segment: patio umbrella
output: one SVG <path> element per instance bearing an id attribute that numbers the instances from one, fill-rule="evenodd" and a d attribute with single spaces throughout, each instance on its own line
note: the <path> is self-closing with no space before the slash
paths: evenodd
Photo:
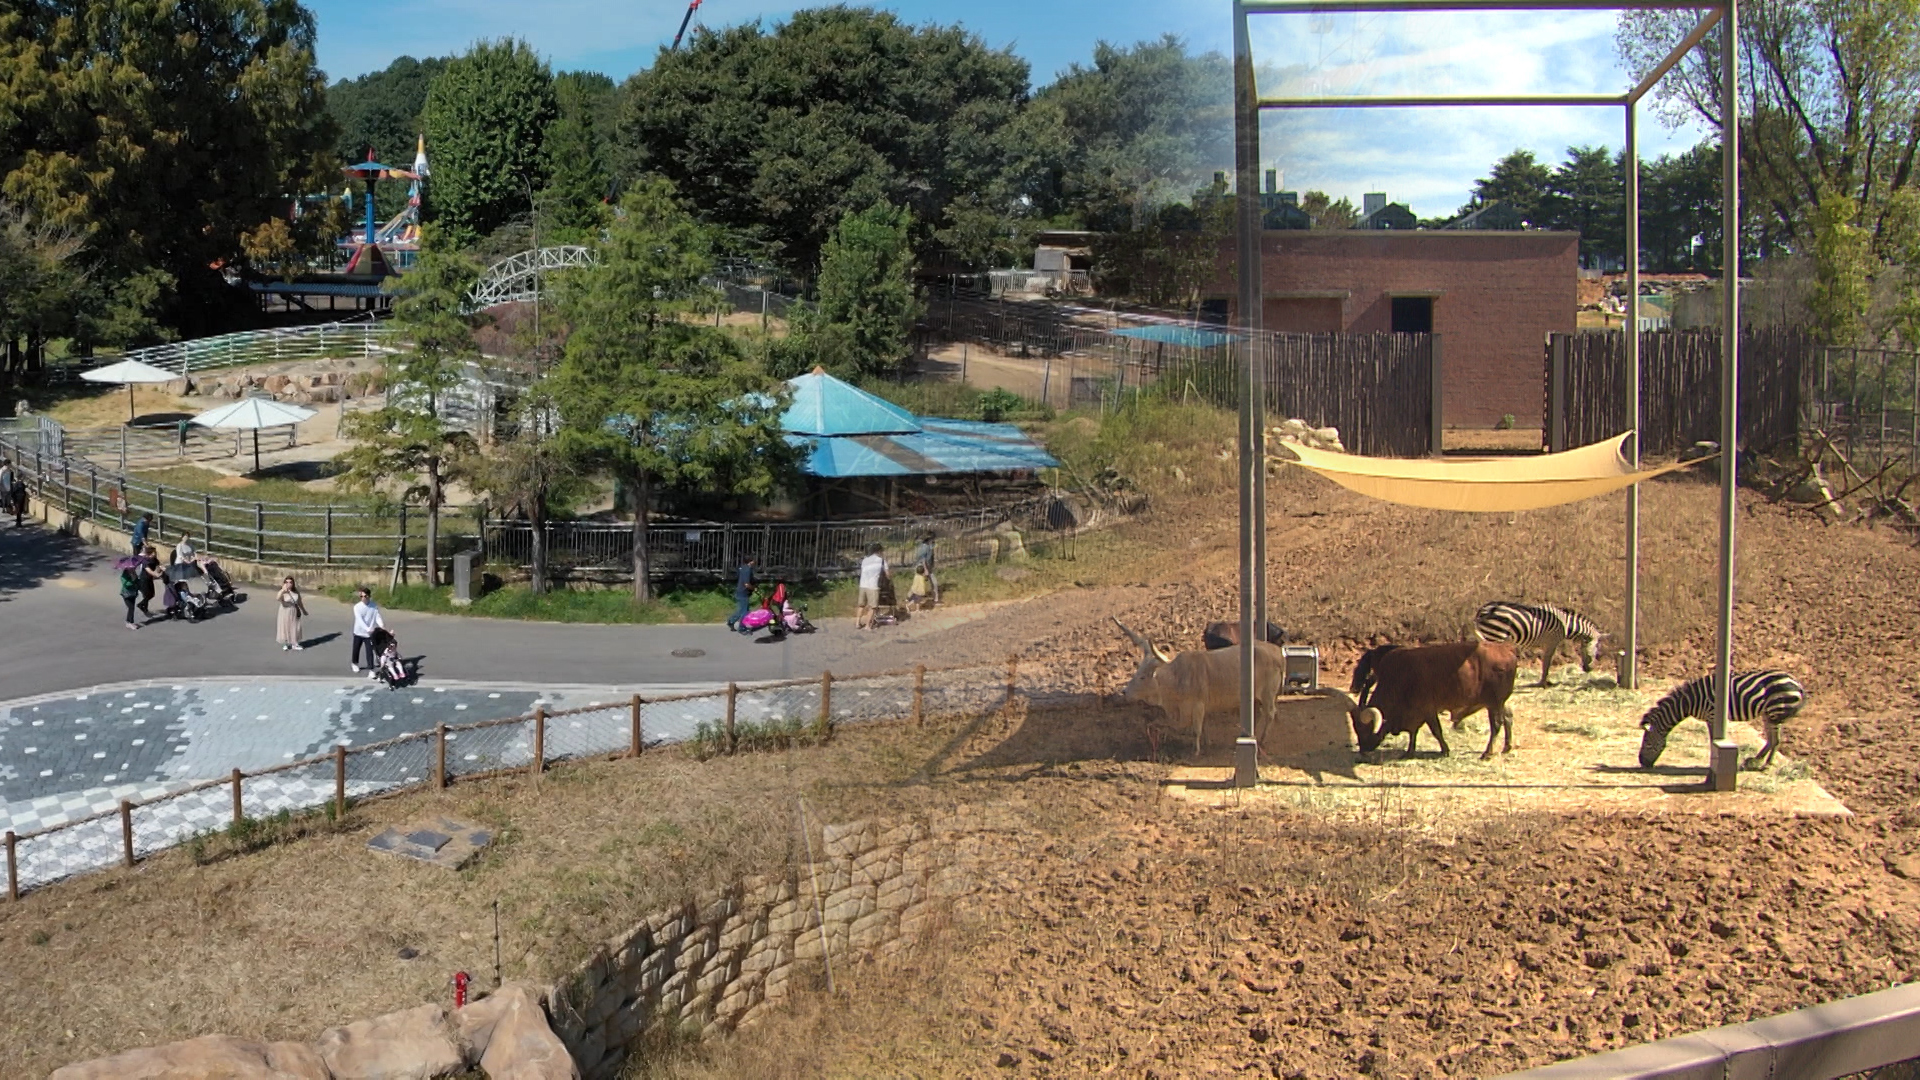
<path id="1" fill-rule="evenodd" d="M 247 398 L 193 417 L 192 423 L 208 428 L 232 430 L 249 430 L 253 432 L 255 473 L 260 469 L 258 433 L 261 428 L 285 426 L 302 422 L 316 415 L 315 410 L 262 398 Z"/>
<path id="2" fill-rule="evenodd" d="M 126 385 L 129 393 L 129 423 L 134 419 L 134 407 L 133 386 L 137 384 L 156 384 L 174 381 L 182 376 L 137 360 L 127 360 L 82 373 L 81 378 L 88 381 L 122 384 Z"/>

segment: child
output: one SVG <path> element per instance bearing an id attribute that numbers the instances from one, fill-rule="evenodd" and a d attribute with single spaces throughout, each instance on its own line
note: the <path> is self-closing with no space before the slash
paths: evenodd
<path id="1" fill-rule="evenodd" d="M 916 565 L 907 600 L 907 610 L 915 611 L 931 606 L 931 588 L 928 569 L 926 563 L 922 562 Z"/>
<path id="2" fill-rule="evenodd" d="M 382 626 L 375 628 L 369 639 L 369 651 L 379 650 L 372 674 L 386 681 L 391 689 L 406 682 L 408 674 L 405 664 L 401 657 L 396 636 Z"/>

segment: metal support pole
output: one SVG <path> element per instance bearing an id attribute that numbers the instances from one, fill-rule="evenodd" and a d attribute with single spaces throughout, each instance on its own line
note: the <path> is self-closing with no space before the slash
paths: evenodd
<path id="1" fill-rule="evenodd" d="M 1627 252 L 1627 277 L 1632 315 L 1626 335 L 1627 390 L 1627 430 L 1632 433 L 1628 460 L 1637 472 L 1640 461 L 1641 369 L 1638 309 L 1640 240 L 1638 219 L 1639 207 L 1637 128 L 1637 103 L 1629 102 L 1625 108 L 1625 244 Z M 1625 528 L 1626 562 L 1624 644 L 1617 673 L 1618 686 L 1637 690 L 1638 578 L 1640 490 L 1637 484 L 1628 487 Z"/>
<path id="2" fill-rule="evenodd" d="M 1736 0 L 1728 0 L 1721 46 L 1723 162 L 1723 284 L 1721 414 L 1721 497 L 1720 576 L 1717 653 L 1714 681 L 1715 707 L 1710 725 L 1712 738 L 1709 786 L 1715 791 L 1733 791 L 1737 785 L 1738 749 L 1729 736 L 1730 682 L 1732 671 L 1737 473 L 1740 229 L 1739 201 L 1738 16 Z"/>
<path id="3" fill-rule="evenodd" d="M 1240 323 L 1246 337 L 1241 350 L 1239 460 L 1240 470 L 1240 632 L 1239 697 L 1241 733 L 1235 745 L 1234 786 L 1251 787 L 1258 783 L 1258 750 L 1255 738 L 1256 696 L 1253 643 L 1265 612 L 1261 609 L 1263 568 L 1257 561 L 1263 546 L 1256 537 L 1262 508 L 1255 502 L 1265 462 L 1260 460 L 1257 337 L 1262 321 L 1262 216 L 1258 193 L 1260 111 L 1245 7 L 1237 0 L 1234 5 L 1235 120 L 1238 299 Z"/>

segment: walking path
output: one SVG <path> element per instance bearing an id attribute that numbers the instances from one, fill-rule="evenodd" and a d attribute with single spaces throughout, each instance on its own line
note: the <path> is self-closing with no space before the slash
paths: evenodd
<path id="1" fill-rule="evenodd" d="M 611 752 L 628 746 L 630 694 L 655 698 L 820 674 L 852 675 L 888 667 L 889 646 L 917 642 L 986 613 L 963 609 L 917 618 L 894 637 L 857 634 L 846 620 L 823 620 L 822 633 L 762 645 L 717 625 L 544 624 L 387 611 L 385 619 L 421 672 L 416 684 L 393 692 L 347 670 L 349 608 L 322 596 L 308 595 L 307 649 L 285 652 L 272 639 L 275 608 L 266 589 L 248 588 L 256 598 L 194 624 L 170 619 L 127 632 L 111 554 L 33 525 L 18 529 L 0 523 L 0 829 L 26 833 L 112 810 L 122 799 L 151 800 L 201 782 L 320 755 L 335 745 L 366 744 L 452 724 L 524 715 L 540 704 L 551 712 L 608 703 L 609 709 L 553 721 L 546 748 L 549 757 Z M 117 861 L 120 825 L 113 820 L 63 831 L 21 847 L 23 888 Z M 230 793 L 214 789 L 138 809 L 138 849 L 156 850 L 230 819 Z M 432 770 L 426 742 L 353 756 L 349 788 L 356 795 L 419 781 Z M 462 733 L 449 765 L 457 773 L 526 765 L 532 756 L 525 724 Z M 246 813 L 256 816 L 317 805 L 333 797 L 331 768 L 323 776 L 302 771 L 246 781 Z M 724 714 L 723 698 L 715 696 L 645 706 L 647 742 L 680 741 Z M 849 685 L 832 710 L 842 721 L 906 713 L 913 693 L 906 680 Z M 811 715 L 819 700 L 813 688 L 742 692 L 737 713 L 743 723 Z M 942 693 L 972 693 L 954 684 Z"/>

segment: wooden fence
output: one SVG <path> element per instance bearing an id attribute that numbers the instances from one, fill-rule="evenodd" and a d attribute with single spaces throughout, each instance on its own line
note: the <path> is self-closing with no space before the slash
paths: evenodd
<path id="1" fill-rule="evenodd" d="M 924 725 L 928 719 L 988 711 L 1020 694 L 1018 658 L 1003 665 L 906 668 L 838 680 L 829 670 L 816 677 L 740 685 L 702 692 L 626 698 L 556 712 L 537 707 L 532 713 L 462 724 L 444 724 L 372 743 L 334 746 L 324 753 L 250 772 L 238 769 L 146 799 L 122 799 L 116 807 L 23 833 L 6 831 L 0 841 L 6 864 L 7 896 L 16 902 L 28 890 L 77 873 L 124 865 L 202 834 L 208 810 L 217 808 L 237 828 L 267 815 L 248 811 L 250 797 L 255 809 L 322 810 L 337 821 L 353 802 L 503 775 L 539 776 L 551 763 L 595 757 L 637 757 L 667 741 L 692 741 L 722 754 L 781 739 L 824 738 L 841 724 L 894 721 Z M 712 717 L 688 732 L 684 720 L 666 724 L 655 709 L 680 712 L 700 703 Z M 1026 696 L 1048 695 L 1046 687 L 1034 687 Z M 679 729 L 679 738 L 661 735 L 663 728 Z"/>
<path id="2" fill-rule="evenodd" d="M 1701 441 L 1720 441 L 1721 338 L 1717 328 L 1641 333 L 1641 453 L 1651 456 L 1673 455 Z M 1585 445 L 1617 435 L 1629 428 L 1625 333 L 1551 334 L 1545 350 L 1545 396 L 1549 446 L 1556 450 Z M 1801 431 L 1803 390 L 1821 350 L 1806 330 L 1775 328 L 1744 328 L 1740 342 L 1739 441 L 1743 449 L 1760 450 L 1795 442 Z"/>

